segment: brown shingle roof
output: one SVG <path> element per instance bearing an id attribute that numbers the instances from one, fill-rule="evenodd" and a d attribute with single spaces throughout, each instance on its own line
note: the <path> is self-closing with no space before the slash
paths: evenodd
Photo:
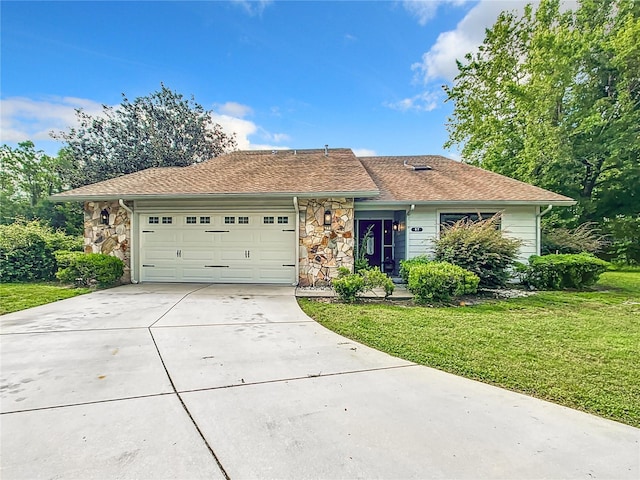
<path id="1" fill-rule="evenodd" d="M 367 200 L 387 202 L 403 202 L 407 203 L 424 202 L 442 203 L 447 202 L 528 202 L 544 204 L 571 204 L 575 203 L 572 199 L 498 174 L 440 156 L 392 156 L 390 157 L 360 157 L 361 162 L 380 190 L 380 194 Z M 407 166 L 427 166 L 431 169 L 413 170 Z"/>
<path id="2" fill-rule="evenodd" d="M 431 202 L 435 203 L 462 202 L 529 202 L 541 204 L 574 204 L 572 199 L 504 176 L 439 156 L 426 156 L 356 157 L 350 149 L 330 149 L 327 156 L 322 149 L 309 150 L 265 151 L 238 151 L 187 167 L 152 168 L 57 194 L 52 197 L 62 200 L 83 199 L 167 197 L 225 195 L 284 195 L 317 196 L 330 194 L 362 198 L 368 201 L 410 203 Z M 404 163 L 410 166 L 428 165 L 431 169 L 415 170 L 405 167 Z"/>
<path id="3" fill-rule="evenodd" d="M 327 156 L 322 149 L 279 151 L 275 154 L 270 151 L 238 151 L 187 167 L 153 168 L 82 187 L 55 195 L 57 199 L 74 198 L 82 199 L 111 197 L 118 198 L 142 198 L 148 196 L 190 196 L 231 194 L 244 195 L 277 194 L 311 195 L 334 194 L 341 193 L 345 196 L 370 196 L 379 193 L 376 185 L 350 149 L 329 149 Z"/>

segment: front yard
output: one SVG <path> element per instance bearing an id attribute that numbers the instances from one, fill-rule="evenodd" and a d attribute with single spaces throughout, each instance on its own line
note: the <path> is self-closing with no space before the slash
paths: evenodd
<path id="1" fill-rule="evenodd" d="M 53 283 L 45 282 L 37 283 L 0 283 L 0 315 L 9 313 L 53 302 L 59 300 L 90 292 L 90 288 L 74 288 Z"/>
<path id="2" fill-rule="evenodd" d="M 605 272 L 593 292 L 541 292 L 534 296 L 465 307 L 409 307 L 390 304 L 359 304 L 349 305 L 300 299 L 299 303 L 307 314 L 335 332 L 377 349 L 414 362 L 523 393 L 639 427 L 640 419 L 640 272 Z"/>

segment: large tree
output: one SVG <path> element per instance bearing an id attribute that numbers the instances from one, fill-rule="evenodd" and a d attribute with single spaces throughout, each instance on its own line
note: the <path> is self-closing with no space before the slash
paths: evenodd
<path id="1" fill-rule="evenodd" d="M 49 201 L 49 196 L 62 190 L 66 187 L 62 178 L 67 176 L 68 163 L 63 156 L 53 157 L 47 155 L 41 150 L 36 150 L 32 141 L 23 141 L 15 149 L 3 144 L 0 150 L 0 224 L 12 223 L 20 218 L 31 219 L 39 219 L 54 228 L 61 228 L 70 233 L 75 234 L 81 232 L 81 222 L 82 216 L 81 209 L 78 204 L 56 204 Z"/>
<path id="2" fill-rule="evenodd" d="M 575 10 L 562 11 L 559 0 L 542 0 L 535 11 L 529 4 L 521 16 L 504 11 L 490 29 L 477 53 L 467 55 L 464 62 L 458 62 L 459 73 L 452 86 L 445 88 L 454 110 L 448 126 L 450 137 L 445 146 L 461 146 L 463 160 L 506 175 L 566 194 L 580 201 L 574 212 L 577 221 L 598 220 L 618 214 L 634 214 L 640 211 L 640 51 L 640 4 L 630 0 L 580 0 Z"/>
<path id="3" fill-rule="evenodd" d="M 235 137 L 224 133 L 221 126 L 213 122 L 211 112 L 207 111 L 192 98 L 188 99 L 161 84 L 161 89 L 147 96 L 135 98 L 132 102 L 123 93 L 123 101 L 117 108 L 103 106 L 103 113 L 99 116 L 91 116 L 80 109 L 76 111 L 79 126 L 64 132 L 55 132 L 51 135 L 68 143 L 63 152 L 72 167 L 69 183 L 74 187 L 107 179 L 152 167 L 185 166 L 218 156 L 236 147 Z"/>

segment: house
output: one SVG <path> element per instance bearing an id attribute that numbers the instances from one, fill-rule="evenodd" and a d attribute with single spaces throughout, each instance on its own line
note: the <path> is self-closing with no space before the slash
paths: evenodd
<path id="1" fill-rule="evenodd" d="M 324 285 L 337 275 L 338 266 L 353 267 L 356 244 L 368 229 L 372 238 L 364 246 L 369 263 L 390 272 L 397 271 L 400 260 L 431 252 L 441 224 L 469 215 L 489 216 L 501 211 L 501 228 L 505 234 L 525 241 L 519 252 L 521 261 L 540 252 L 540 218 L 552 206 L 573 205 L 573 199 L 478 168 L 439 156 L 381 157 L 356 157 L 350 149 L 326 149 L 266 151 L 238 151 L 187 167 L 152 168 L 57 194 L 52 199 L 59 201 L 83 201 L 85 208 L 85 251 L 107 253 L 123 259 L 126 265 L 125 280 L 150 282 L 282 283 L 308 285 Z"/>

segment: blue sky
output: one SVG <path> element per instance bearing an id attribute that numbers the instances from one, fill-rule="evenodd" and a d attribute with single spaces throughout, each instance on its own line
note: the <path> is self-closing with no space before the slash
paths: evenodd
<path id="1" fill-rule="evenodd" d="M 445 125 L 452 106 L 444 103 L 443 84 L 452 81 L 456 71 L 455 59 L 476 48 L 501 9 L 522 8 L 523 2 L 491 0 L 363 1 L 309 2 L 305 1 L 151 2 L 13 2 L 1 1 L 1 142 L 14 146 L 19 141 L 30 139 L 48 154 L 55 154 L 62 144 L 50 140 L 47 132 L 66 128 L 74 123 L 74 108 L 81 107 L 90 113 L 99 113 L 101 104 L 118 105 L 124 92 L 130 99 L 159 90 L 161 82 L 213 111 L 215 120 L 229 132 L 236 132 L 239 148 L 293 148 L 350 147 L 359 154 L 382 155 L 442 154 L 457 158 L 457 153 L 442 149 L 447 137 Z"/>

